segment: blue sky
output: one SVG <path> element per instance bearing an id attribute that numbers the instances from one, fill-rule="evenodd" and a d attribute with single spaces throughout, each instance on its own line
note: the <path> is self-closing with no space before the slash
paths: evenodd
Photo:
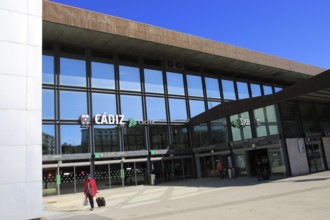
<path id="1" fill-rule="evenodd" d="M 90 0 L 51 0 L 61 3 L 98 12 L 132 20 L 197 36 L 248 49 L 253 50 L 296 61 L 325 68 L 330 70 L 330 0 L 249 0 L 165 0 Z"/>

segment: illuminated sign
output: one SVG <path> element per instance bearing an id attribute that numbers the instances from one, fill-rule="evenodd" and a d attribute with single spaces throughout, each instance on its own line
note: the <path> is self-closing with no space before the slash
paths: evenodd
<path id="1" fill-rule="evenodd" d="M 244 128 L 242 127 L 250 126 L 251 125 L 250 120 L 249 118 L 238 118 L 238 119 L 231 121 L 231 126 L 237 128 Z M 255 126 L 260 126 L 261 124 L 260 119 L 256 119 L 255 122 Z"/>
<path id="2" fill-rule="evenodd" d="M 96 124 L 101 124 L 114 125 L 114 124 L 119 125 L 123 125 L 126 124 L 122 121 L 124 120 L 124 115 L 115 115 L 107 114 L 109 115 L 103 114 L 96 114 L 94 118 L 95 125 Z"/>

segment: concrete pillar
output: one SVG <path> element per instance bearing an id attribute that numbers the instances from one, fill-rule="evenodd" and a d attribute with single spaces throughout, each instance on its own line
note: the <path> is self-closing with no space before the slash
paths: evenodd
<path id="1" fill-rule="evenodd" d="M 30 219 L 42 216 L 42 154 L 41 145 L 42 139 L 41 123 L 42 65 L 42 0 L 0 0 L 0 7 L 0 121 L 0 177 L 0 207 L 1 219 Z"/>

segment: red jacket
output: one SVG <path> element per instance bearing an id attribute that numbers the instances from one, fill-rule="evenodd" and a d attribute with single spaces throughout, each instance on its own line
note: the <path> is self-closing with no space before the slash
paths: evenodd
<path id="1" fill-rule="evenodd" d="M 88 179 L 86 179 L 85 182 L 84 189 L 84 193 L 87 199 L 88 186 L 88 182 L 90 182 L 92 189 L 92 196 L 95 197 L 97 190 L 98 192 L 95 180 L 92 178 Z"/>

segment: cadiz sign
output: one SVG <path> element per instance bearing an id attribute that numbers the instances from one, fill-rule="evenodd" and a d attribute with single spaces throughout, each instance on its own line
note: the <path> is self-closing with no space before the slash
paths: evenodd
<path id="1" fill-rule="evenodd" d="M 104 114 L 96 114 L 94 117 L 94 121 L 93 119 L 94 124 L 99 125 L 124 125 L 126 124 L 124 121 L 125 116 L 123 115 L 114 115 L 108 114 L 102 113 Z M 136 120 L 132 118 L 129 118 L 127 124 L 128 127 L 132 127 L 136 125 L 150 125 L 154 124 L 154 121 L 150 120 Z M 82 127 L 87 127 L 91 124 L 91 120 L 89 115 L 87 114 L 80 116 L 80 122 Z"/>
<path id="2" fill-rule="evenodd" d="M 242 128 L 248 126 L 250 126 L 251 125 L 250 120 L 249 118 L 238 118 L 238 119 L 231 121 L 231 126 L 237 128 Z M 255 126 L 260 126 L 260 119 L 256 119 L 255 122 Z"/>

